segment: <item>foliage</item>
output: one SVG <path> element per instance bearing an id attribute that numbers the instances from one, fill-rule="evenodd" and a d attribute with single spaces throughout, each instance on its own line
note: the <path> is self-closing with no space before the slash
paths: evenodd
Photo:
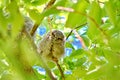
<path id="1" fill-rule="evenodd" d="M 48 74 L 47 76 L 45 72 L 43 75 L 40 71 L 41 71 L 41 66 L 43 69 L 43 64 L 39 56 L 37 56 L 36 51 L 35 49 L 34 51 L 33 45 L 30 39 L 26 36 L 19 37 L 23 28 L 25 20 L 24 21 L 24 16 L 29 16 L 31 20 L 32 19 L 34 23 L 40 25 L 37 32 L 35 37 L 36 43 L 43 37 L 44 33 L 50 30 L 50 25 L 48 21 L 47 19 L 49 16 L 52 20 L 50 23 L 52 24 L 52 28 L 61 30 L 67 36 L 68 35 L 71 29 L 76 29 L 76 31 L 83 40 L 83 42 L 79 41 L 79 40 L 73 32 L 66 41 L 66 52 L 64 58 L 61 60 L 59 62 L 64 72 L 64 73 L 66 80 L 119 80 L 120 78 L 119 73 L 120 75 L 120 10 L 119 5 L 120 7 L 120 1 L 118 0 L 56 0 L 55 4 L 54 4 L 49 8 L 45 10 L 44 9 L 44 8 L 49 1 L 50 0 L 0 0 L 0 80 L 40 80 L 42 79 L 49 80 Z M 61 76 L 59 71 L 54 63 L 50 62 L 49 65 L 50 69 L 54 72 L 58 79 L 59 80 L 61 80 Z M 82 43 L 85 43 L 86 48 L 82 48 Z M 86 25 L 82 26 L 79 25 L 85 24 L 86 22 Z M 41 30 L 41 27 L 43 31 L 40 32 L 39 29 Z M 77 28 L 75 28 L 79 26 L 81 27 Z M 37 68 L 35 67 L 33 66 L 37 66 Z"/>

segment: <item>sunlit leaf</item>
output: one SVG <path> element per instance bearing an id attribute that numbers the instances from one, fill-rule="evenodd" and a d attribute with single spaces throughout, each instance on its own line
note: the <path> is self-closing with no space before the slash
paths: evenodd
<path id="1" fill-rule="evenodd" d="M 115 4 L 113 4 L 113 1 L 109 1 L 107 2 L 106 2 L 105 6 L 105 10 L 106 10 L 108 17 L 109 15 L 110 21 L 114 24 L 112 25 L 116 26 L 116 11 Z"/>
<path id="2" fill-rule="evenodd" d="M 7 7 L 8 10 L 10 14 L 8 15 L 10 16 L 9 19 L 10 23 L 8 24 L 10 24 L 9 26 L 11 29 L 13 38 L 14 37 L 16 37 L 23 26 L 23 18 L 19 11 L 17 3 L 14 1 L 12 1 Z"/>
<path id="3" fill-rule="evenodd" d="M 74 13 L 69 13 L 68 18 L 66 23 L 66 27 L 71 27 L 71 28 L 81 25 L 79 24 L 83 24 L 87 21 L 86 20 L 85 16 L 80 14 L 76 12 L 72 12 Z M 72 8 L 81 13 L 86 14 L 86 10 L 88 6 L 88 3 L 84 0 L 79 0 L 78 3 L 74 4 Z"/>
<path id="4" fill-rule="evenodd" d="M 38 12 L 38 10 L 34 9 L 30 10 L 29 9 L 29 14 L 32 19 L 35 20 L 36 23 L 40 23 L 41 21 L 44 17 L 43 15 Z"/>
<path id="5" fill-rule="evenodd" d="M 4 14 L 2 9 L 0 9 L 0 28 L 1 32 L 4 28 L 5 31 L 7 27 L 7 21 Z"/>
<path id="6" fill-rule="evenodd" d="M 90 37 L 94 37 L 94 36 L 99 34 L 100 32 L 98 28 L 101 26 L 99 26 L 101 23 L 101 16 L 102 18 L 101 13 L 101 9 L 99 5 L 99 4 L 94 1 L 90 7 L 90 10 L 88 14 L 92 19 L 88 18 L 88 35 L 90 35 Z"/>
<path id="7" fill-rule="evenodd" d="M 60 30 L 64 33 L 65 31 L 66 38 L 69 33 L 70 29 L 70 28 L 74 28 L 81 25 L 86 23 L 86 25 L 76 29 L 83 40 L 87 48 L 87 49 L 84 50 L 81 46 L 80 40 L 76 39 L 76 38 L 74 34 L 72 33 L 66 41 L 65 48 L 65 55 L 58 61 L 63 71 L 65 76 L 65 80 L 119 80 L 120 78 L 120 22 L 120 1 L 118 0 L 56 0 L 55 3 L 45 9 L 46 5 L 50 2 L 48 1 L 55 1 L 53 0 L 0 0 L 0 80 L 52 80 L 50 75 L 48 75 L 47 70 L 43 67 L 48 67 L 51 72 L 56 76 L 58 80 L 62 80 L 62 78 L 59 70 L 55 63 L 47 61 L 47 66 L 44 65 L 44 61 L 41 58 L 36 51 L 38 51 L 37 47 L 35 47 L 34 43 L 35 41 L 36 46 L 43 37 L 44 37 L 43 34 L 46 34 L 45 31 L 50 31 L 51 29 L 55 29 Z M 41 32 L 41 36 L 36 32 L 35 36 L 34 34 L 34 39 L 32 38 L 30 39 L 29 33 L 25 35 L 25 31 L 23 28 L 24 24 L 26 21 L 23 16 L 28 17 L 33 20 L 33 24 L 26 25 L 29 26 L 33 26 L 34 22 L 36 27 L 37 24 L 38 29 L 42 30 L 44 32 Z M 38 66 L 42 68 L 43 68 L 44 73 L 40 73 L 41 68 L 34 68 L 34 66 Z M 47 17 L 50 16 L 51 20 L 49 23 Z M 45 25 L 46 29 L 39 28 L 40 27 Z M 64 28 L 64 27 L 68 27 L 69 28 Z M 47 37 L 50 38 L 51 40 L 51 37 Z M 28 32 L 30 32 L 29 29 Z M 30 40 L 34 40 L 34 42 L 33 41 Z"/>
<path id="8" fill-rule="evenodd" d="M 88 36 L 82 35 L 84 36 L 81 36 L 86 46 L 90 46 L 90 38 L 89 40 Z"/>
<path id="9" fill-rule="evenodd" d="M 28 4 L 34 6 L 38 6 L 46 3 L 48 0 L 23 0 L 25 4 Z"/>
<path id="10" fill-rule="evenodd" d="M 68 47 L 73 48 L 72 44 L 68 42 L 66 42 L 65 47 L 70 48 Z"/>
<path id="11" fill-rule="evenodd" d="M 85 69 L 81 67 L 77 67 L 73 72 L 72 77 L 73 75 L 75 79 L 80 79 L 85 75 L 87 71 L 85 70 L 83 70 Z"/>
<path id="12" fill-rule="evenodd" d="M 117 39 L 112 39 L 110 42 L 110 46 L 113 50 L 118 51 L 120 50 L 120 46 L 119 48 L 120 42 L 120 38 L 115 38 Z M 116 37 L 117 37 L 117 36 L 116 35 Z"/>
<path id="13" fill-rule="evenodd" d="M 78 57 L 77 58 L 82 56 L 84 55 L 82 55 L 84 51 L 82 49 L 78 49 L 78 50 L 73 51 L 70 56 L 72 58 Z"/>

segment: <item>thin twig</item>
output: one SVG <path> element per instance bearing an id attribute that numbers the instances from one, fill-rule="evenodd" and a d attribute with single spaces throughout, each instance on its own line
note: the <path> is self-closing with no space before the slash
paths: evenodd
<path id="1" fill-rule="evenodd" d="M 64 74 L 62 69 L 59 63 L 58 64 L 58 60 L 55 61 L 55 62 L 60 72 L 62 79 L 63 80 L 65 80 Z"/>
<path id="2" fill-rule="evenodd" d="M 44 12 L 47 8 L 48 9 L 54 4 L 56 0 L 50 0 L 50 2 L 48 2 L 48 3 L 44 9 Z"/>
<path id="3" fill-rule="evenodd" d="M 76 13 L 87 17 L 88 18 L 95 24 L 95 28 L 96 26 L 102 33 L 105 37 L 108 37 L 104 30 L 101 28 L 99 26 L 95 20 L 95 19 L 88 15 L 79 11 L 75 10 L 71 8 L 67 8 L 62 6 L 57 6 L 56 9 L 59 10 L 70 12 Z"/>
<path id="4" fill-rule="evenodd" d="M 85 24 L 81 24 L 81 25 L 74 28 L 75 29 L 79 28 L 83 26 L 87 25 L 87 23 L 83 23 Z"/>
<path id="5" fill-rule="evenodd" d="M 48 17 L 48 22 L 50 29 L 50 34 L 52 37 L 52 30 L 53 26 L 52 26 L 50 17 Z"/>
<path id="6" fill-rule="evenodd" d="M 43 58 L 43 57 L 40 56 L 42 55 L 39 55 L 43 61 L 42 61 L 44 69 L 45 67 L 46 72 L 49 76 L 51 80 L 57 80 L 57 78 L 55 78 L 55 77 L 52 73 L 46 62 Z"/>
<path id="7" fill-rule="evenodd" d="M 52 55 L 52 59 L 56 64 L 58 68 L 58 69 L 60 72 L 62 79 L 63 80 L 65 80 L 64 74 L 61 68 L 59 63 L 58 62 L 58 58 L 57 58 L 53 56 Z M 50 48 L 50 53 L 49 54 L 53 55 L 54 53 L 53 54 L 54 49 L 53 51 L 53 45 L 54 45 L 53 41 L 51 41 L 52 45 L 50 46 L 51 50 Z M 53 36 L 52 33 L 51 36 Z"/>
<path id="8" fill-rule="evenodd" d="M 30 30 L 30 35 L 33 36 L 34 36 L 34 34 L 37 29 L 39 25 L 36 23 L 35 23 L 31 31 Z"/>
<path id="9" fill-rule="evenodd" d="M 79 26 L 78 26 L 71 30 L 71 31 L 68 35 L 66 39 L 67 40 L 72 33 L 73 31 L 75 35 L 78 39 L 79 39 L 82 44 L 82 46 L 85 50 L 86 48 L 86 46 L 83 39 L 82 38 L 75 30 L 80 27 L 86 25 L 88 23 L 84 23 L 86 24 L 83 24 Z"/>
<path id="10" fill-rule="evenodd" d="M 73 29 L 72 29 L 66 38 L 67 41 L 69 37 L 72 33 L 73 31 Z"/>
<path id="11" fill-rule="evenodd" d="M 76 27 L 70 31 L 70 32 L 66 38 L 66 41 L 72 33 L 73 31 L 74 30 L 83 26 L 87 24 L 88 23 L 83 23 L 85 24 L 81 24 L 81 25 Z"/>
<path id="12" fill-rule="evenodd" d="M 39 23 L 35 23 L 31 31 L 30 32 L 31 36 L 34 36 L 34 34 L 38 27 L 40 23 L 39 21 Z M 44 9 L 43 12 L 47 9 L 48 9 L 54 4 L 56 0 L 50 0 Z M 44 19 L 44 16 L 42 16 L 41 21 Z"/>

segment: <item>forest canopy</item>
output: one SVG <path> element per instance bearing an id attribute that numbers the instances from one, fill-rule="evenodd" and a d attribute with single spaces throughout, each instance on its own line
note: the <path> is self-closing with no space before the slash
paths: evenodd
<path id="1" fill-rule="evenodd" d="M 64 80 L 57 65 L 50 61 L 48 64 L 49 69 L 47 70 L 40 56 L 38 56 L 37 48 L 37 44 L 41 41 L 48 32 L 54 30 L 60 30 L 64 34 L 66 39 L 65 42 L 65 55 L 58 62 L 61 67 L 64 77 L 65 75 L 65 80 L 120 80 L 120 0 L 0 0 L 0 80 L 52 80 L 50 73 L 49 75 L 49 70 L 57 77 L 57 80 Z"/>

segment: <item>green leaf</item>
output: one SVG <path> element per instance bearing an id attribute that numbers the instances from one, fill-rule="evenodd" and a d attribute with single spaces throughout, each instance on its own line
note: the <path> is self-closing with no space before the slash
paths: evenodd
<path id="1" fill-rule="evenodd" d="M 90 71 L 85 75 L 83 79 L 88 80 L 92 80 L 90 79 L 95 80 L 107 80 L 105 79 L 110 80 L 118 80 L 120 78 L 119 75 L 119 71 L 120 71 L 118 68 L 117 70 L 112 66 L 114 65 L 106 64 L 102 66 L 100 66 L 98 68 L 98 70 L 96 66 L 96 70 L 94 70 L 94 69 Z M 114 76 L 115 77 L 112 76 L 113 74 Z M 93 71 L 93 72 L 92 73 L 92 71 Z"/>
<path id="2" fill-rule="evenodd" d="M 105 23 L 100 26 L 103 30 L 107 32 L 108 30 L 109 32 L 109 28 L 111 25 L 111 23 Z"/>
<path id="3" fill-rule="evenodd" d="M 109 1 L 105 3 L 105 9 L 107 13 L 108 17 L 109 16 L 111 22 L 115 27 L 116 25 L 116 7 L 115 6 L 117 5 L 113 4 L 113 1 Z"/>
<path id="4" fill-rule="evenodd" d="M 71 75 L 67 77 L 66 80 L 76 80 L 75 76 Z"/>
<path id="5" fill-rule="evenodd" d="M 48 0 L 23 0 L 25 4 L 35 6 L 43 5 L 43 4 L 47 3 Z"/>
<path id="6" fill-rule="evenodd" d="M 54 6 L 51 8 L 46 10 L 43 14 L 46 16 L 48 16 L 54 14 L 58 14 L 60 11 L 56 9 L 55 10 L 56 6 Z"/>
<path id="7" fill-rule="evenodd" d="M 30 16 L 33 20 L 35 20 L 36 23 L 40 24 L 42 20 L 44 17 L 44 15 L 40 13 L 37 9 L 32 9 L 28 11 Z"/>
<path id="8" fill-rule="evenodd" d="M 111 39 L 109 42 L 109 44 L 112 49 L 112 50 L 119 51 L 120 49 L 119 45 L 120 47 L 120 38 L 115 38 L 117 39 Z M 117 37 L 117 36 L 116 35 L 116 37 Z"/>
<path id="9" fill-rule="evenodd" d="M 4 15 L 2 8 L 0 8 L 0 28 L 1 32 L 3 29 L 3 31 L 6 30 L 7 26 L 7 21 Z"/>
<path id="10" fill-rule="evenodd" d="M 69 13 L 68 18 L 65 25 L 67 26 L 65 27 L 69 27 L 72 28 L 80 25 L 85 23 L 86 21 L 86 17 L 85 16 L 80 14 L 76 12 L 72 12 L 74 13 Z M 81 13 L 86 14 L 86 10 L 88 6 L 88 3 L 84 0 L 80 0 L 75 4 L 74 4 L 72 8 L 77 11 Z"/>
<path id="11" fill-rule="evenodd" d="M 5 73 L 3 74 L 2 75 L 0 79 L 3 80 L 16 80 L 11 77 L 13 77 L 11 73 L 10 75 L 8 71 L 7 70 L 5 75 Z"/>
<path id="12" fill-rule="evenodd" d="M 86 35 L 81 35 L 82 38 L 85 44 L 85 45 L 89 47 L 90 45 L 90 40 L 88 36 Z"/>
<path id="13" fill-rule="evenodd" d="M 31 4 L 34 6 L 36 6 L 44 4 L 49 0 L 33 0 L 35 1 L 31 1 Z"/>
<path id="14" fill-rule="evenodd" d="M 48 16 L 52 14 L 53 16 L 53 14 L 57 14 L 61 12 L 55 8 L 58 6 L 65 6 L 66 5 L 66 1 L 68 0 L 61 0 L 57 2 L 56 3 L 56 4 L 52 6 L 50 7 L 52 8 L 50 8 L 43 12 L 45 13 L 42 13 L 46 16 Z"/>
<path id="15" fill-rule="evenodd" d="M 70 48 L 74 49 L 71 43 L 70 42 L 66 42 L 65 45 L 66 48 Z"/>
<path id="16" fill-rule="evenodd" d="M 69 0 L 58 0 L 60 1 L 56 2 L 55 6 L 65 6 L 68 2 L 67 1 Z"/>
<path id="17" fill-rule="evenodd" d="M 8 5 L 9 4 L 9 0 L 0 0 L 0 2 L 3 4 L 0 4 L 0 7 L 4 7 Z"/>
<path id="18" fill-rule="evenodd" d="M 39 73 L 38 72 L 35 68 L 34 70 L 36 76 L 37 74 L 38 79 L 40 80 L 45 78 L 46 76 Z"/>
<path id="19" fill-rule="evenodd" d="M 71 53 L 70 58 L 82 58 L 84 56 L 83 52 L 84 54 L 84 50 L 82 49 L 77 49 L 79 50 L 75 50 Z"/>
<path id="20" fill-rule="evenodd" d="M 103 16 L 101 15 L 101 9 L 100 7 L 99 4 L 94 1 L 93 3 L 91 4 L 91 6 L 90 6 L 90 10 L 88 14 L 91 18 L 88 17 L 88 26 L 89 28 L 88 28 L 88 33 L 87 34 L 91 37 L 93 38 L 94 36 L 99 35 L 100 31 L 98 29 L 100 26 L 99 26 L 101 24 L 101 21 L 102 21 L 101 18 Z M 91 18 L 92 18 L 92 19 Z"/>
<path id="21" fill-rule="evenodd" d="M 52 62 L 48 62 L 48 64 L 51 69 L 55 67 L 56 65 L 56 64 Z"/>
<path id="22" fill-rule="evenodd" d="M 12 37 L 16 37 L 20 31 L 23 26 L 24 21 L 22 16 L 20 12 L 19 13 L 19 9 L 17 3 L 18 2 L 13 1 L 7 6 L 7 10 L 8 10 L 10 14 L 8 15 L 10 16 L 9 19 L 10 24 L 9 22 L 10 25 L 9 26 L 11 29 L 12 33 Z"/>
<path id="23" fill-rule="evenodd" d="M 4 52 L 0 49 L 0 54 L 1 52 L 0 56 L 0 60 L 5 58 Z"/>
<path id="24" fill-rule="evenodd" d="M 72 75 L 68 76 L 67 79 L 67 80 L 75 80 L 80 79 L 85 75 L 87 71 L 84 69 L 81 68 L 83 67 L 78 67 L 74 70 L 73 71 Z M 70 79 L 70 78 L 71 78 L 72 79 Z M 83 80 L 84 80 L 84 79 L 83 78 Z"/>
<path id="25" fill-rule="evenodd" d="M 79 67 L 82 66 L 83 62 L 84 64 L 86 60 L 86 58 L 84 57 L 79 59 L 75 62 L 74 66 L 75 64 L 75 67 Z"/>

